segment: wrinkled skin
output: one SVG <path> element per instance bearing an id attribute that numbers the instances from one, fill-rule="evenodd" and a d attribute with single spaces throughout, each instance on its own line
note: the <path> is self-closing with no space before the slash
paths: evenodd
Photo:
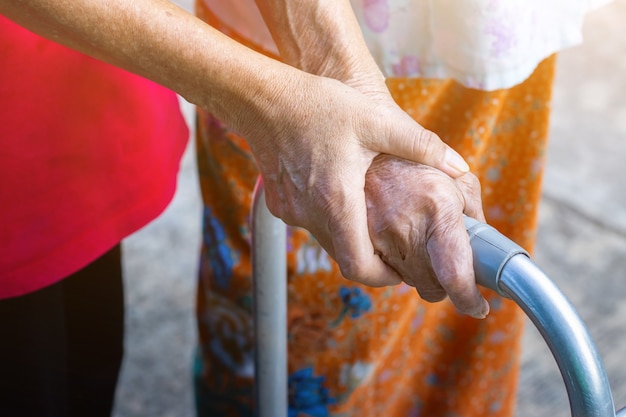
<path id="1" fill-rule="evenodd" d="M 460 312 L 479 318 L 486 317 L 490 307 L 476 287 L 468 235 L 464 227 L 463 214 L 484 221 L 480 200 L 480 186 L 476 177 L 470 173 L 454 179 L 431 167 L 385 155 L 375 159 L 366 177 L 366 195 L 369 230 L 377 254 L 400 275 L 407 284 L 414 287 L 423 299 L 430 302 L 437 302 L 448 296 Z"/>
<path id="2" fill-rule="evenodd" d="M 308 229 L 338 264 L 344 277 L 372 286 L 392 285 L 401 282 L 401 277 L 375 254 L 368 232 L 364 190 L 366 173 L 375 157 L 381 153 L 393 155 L 435 167 L 453 177 L 461 175 L 469 169 L 463 160 L 433 133 L 419 125 L 396 104 L 388 91 L 384 77 L 366 46 L 349 0 L 256 0 L 257 4 L 275 41 L 283 61 L 316 77 L 290 81 L 282 76 L 283 86 L 270 101 L 284 112 L 278 116 L 263 110 L 255 116 L 245 133 L 255 155 L 264 179 L 268 206 L 272 212 L 289 224 Z"/>
<path id="3" fill-rule="evenodd" d="M 292 226 L 302 227 L 310 231 L 325 249 L 337 262 L 344 277 L 371 286 L 397 285 L 402 279 L 375 255 L 368 231 L 364 189 L 366 173 L 375 157 L 382 152 L 431 163 L 441 168 L 444 164 L 446 148 L 437 136 L 420 126 L 390 100 L 373 99 L 337 81 L 328 78 L 312 77 L 313 86 L 301 89 L 299 93 L 301 100 L 290 102 L 291 94 L 279 95 L 284 113 L 267 118 L 261 113 L 244 133 L 260 168 L 265 187 L 268 207 L 273 214 Z"/>

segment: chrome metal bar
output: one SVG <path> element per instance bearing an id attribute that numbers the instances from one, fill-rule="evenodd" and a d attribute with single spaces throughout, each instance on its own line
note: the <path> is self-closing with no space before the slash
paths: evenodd
<path id="1" fill-rule="evenodd" d="M 550 279 L 531 261 L 523 249 L 488 225 L 467 217 L 466 222 L 474 257 L 474 264 L 477 282 L 513 300 L 521 307 L 538 329 L 552 352 L 562 375 L 569 399 L 572 417 L 615 417 L 615 410 L 610 387 L 603 364 L 585 325 L 569 301 Z"/>
<path id="2" fill-rule="evenodd" d="M 287 275 L 286 252 L 286 226 L 282 221 L 272 216 L 267 207 L 260 178 L 255 188 L 252 210 L 252 258 L 254 297 L 253 305 L 256 349 L 255 350 L 255 408 L 257 417 L 286 417 L 288 412 L 287 373 Z"/>
<path id="3" fill-rule="evenodd" d="M 503 269 L 500 279 L 500 288 L 522 308 L 540 332 L 550 349 L 558 365 L 568 393 L 571 413 L 572 417 L 615 417 L 615 410 L 609 382 L 601 359 L 585 325 L 569 301 L 550 279 L 533 263 L 526 256 L 521 255 L 511 258 Z"/>

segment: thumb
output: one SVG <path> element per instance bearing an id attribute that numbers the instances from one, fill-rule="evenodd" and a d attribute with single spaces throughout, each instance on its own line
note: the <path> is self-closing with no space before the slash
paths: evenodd
<path id="1" fill-rule="evenodd" d="M 407 116 L 405 116 L 410 119 L 408 124 L 406 120 L 401 124 L 396 123 L 390 127 L 390 135 L 379 143 L 379 152 L 393 155 L 439 169 L 454 178 L 456 178 L 468 172 L 470 168 L 463 158 L 454 150 L 446 144 L 434 133 L 422 127 Z"/>

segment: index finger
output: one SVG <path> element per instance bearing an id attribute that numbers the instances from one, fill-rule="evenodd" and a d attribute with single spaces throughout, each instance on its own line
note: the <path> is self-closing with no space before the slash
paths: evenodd
<path id="1" fill-rule="evenodd" d="M 489 311 L 489 305 L 478 289 L 475 279 L 473 267 L 473 257 L 468 235 L 461 215 L 451 224 L 442 224 L 433 231 L 427 243 L 427 248 L 431 261 L 433 269 L 441 285 L 447 293 L 450 299 L 459 311 L 475 318 L 485 318 Z"/>

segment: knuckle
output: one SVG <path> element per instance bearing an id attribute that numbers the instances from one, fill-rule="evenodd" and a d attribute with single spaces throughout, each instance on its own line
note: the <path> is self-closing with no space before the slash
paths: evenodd
<path id="1" fill-rule="evenodd" d="M 462 220 L 462 211 L 450 206 L 445 206 L 438 209 L 433 215 L 430 232 L 428 235 L 428 244 L 435 244 L 443 241 L 450 242 L 458 240 L 458 231 L 461 230 L 464 232 L 465 229 L 459 229 L 463 225 Z M 450 269 L 454 268 L 454 263 L 449 264 Z M 461 242 L 457 242 L 456 244 L 461 244 Z"/>
<path id="2" fill-rule="evenodd" d="M 420 160 L 426 161 L 431 159 L 438 150 L 436 144 L 438 141 L 438 137 L 432 132 L 426 129 L 421 129 L 415 138 L 413 142 L 413 146 L 412 150 L 413 154 Z"/>
<path id="3" fill-rule="evenodd" d="M 342 260 L 338 260 L 338 264 L 340 269 L 341 274 L 347 279 L 353 281 L 361 281 L 366 280 L 367 276 L 366 271 L 360 267 L 360 262 Z"/>
<path id="4" fill-rule="evenodd" d="M 362 266 L 365 265 L 361 262 L 350 261 L 352 262 L 338 262 L 339 268 L 341 273 L 346 279 L 372 287 L 380 287 L 388 285 L 388 277 L 382 276 L 376 276 L 370 273 L 369 268 Z"/>
<path id="5" fill-rule="evenodd" d="M 441 171 L 430 170 L 424 174 L 420 185 L 422 198 L 431 209 L 434 214 L 436 214 L 443 210 L 452 210 L 460 208 L 462 199 L 459 198 L 458 192 L 453 180 L 446 176 Z"/>
<path id="6" fill-rule="evenodd" d="M 470 196 L 468 197 L 475 199 L 480 198 L 481 194 L 481 186 L 480 181 L 476 175 L 472 173 L 468 173 L 463 176 L 460 179 L 465 186 L 464 188 L 465 192 Z"/>

